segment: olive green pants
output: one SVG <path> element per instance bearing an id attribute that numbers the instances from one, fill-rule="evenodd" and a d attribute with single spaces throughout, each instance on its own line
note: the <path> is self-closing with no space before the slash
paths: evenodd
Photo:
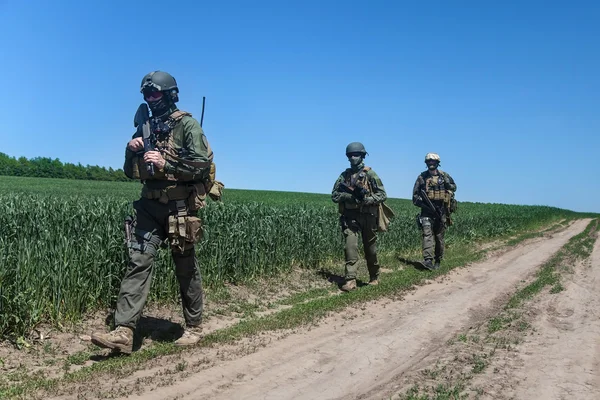
<path id="1" fill-rule="evenodd" d="M 424 217 L 421 218 L 422 232 L 422 242 L 423 258 L 426 260 L 433 260 L 434 258 L 439 261 L 443 258 L 445 247 L 444 239 L 446 220 L 444 215 L 442 219 L 438 218 Z"/>
<path id="2" fill-rule="evenodd" d="M 154 200 L 143 198 L 134 203 L 136 218 L 129 243 L 130 260 L 124 277 L 122 281 L 116 305 L 115 320 L 115 325 L 135 328 L 147 300 L 151 284 L 153 265 L 154 259 L 162 242 L 172 236 L 168 234 L 168 226 L 169 216 L 190 214 L 184 201 L 170 201 L 167 205 Z M 194 244 L 195 240 L 186 242 L 184 248 L 171 248 L 176 274 L 179 284 L 185 321 L 188 326 L 196 326 L 201 324 L 203 308 L 203 293 L 201 275 L 196 261 Z"/>
<path id="3" fill-rule="evenodd" d="M 377 257 L 377 250 L 376 246 L 377 234 L 377 214 L 348 210 L 340 217 L 341 226 L 345 241 L 345 279 L 356 279 L 357 273 L 357 264 L 359 257 L 359 234 L 361 236 L 370 279 L 373 280 L 378 278 L 380 268 Z"/>

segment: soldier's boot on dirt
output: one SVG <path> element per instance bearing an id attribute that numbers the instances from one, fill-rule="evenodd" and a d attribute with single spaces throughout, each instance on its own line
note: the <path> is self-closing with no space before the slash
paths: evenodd
<path id="1" fill-rule="evenodd" d="M 201 340 L 202 336 L 201 334 L 202 330 L 202 326 L 187 326 L 184 331 L 183 335 L 173 343 L 177 346 L 191 346 L 197 344 Z"/>
<path id="2" fill-rule="evenodd" d="M 126 354 L 131 354 L 133 346 L 133 331 L 131 328 L 123 326 L 119 326 L 114 330 L 107 333 L 95 333 L 91 335 L 91 342 L 100 347 L 116 350 Z"/>
<path id="3" fill-rule="evenodd" d="M 355 279 L 348 279 L 350 280 L 346 280 L 345 284 L 341 287 L 341 290 L 346 292 L 350 292 L 351 291 L 356 290 L 357 286 L 356 281 Z"/>
<path id="4" fill-rule="evenodd" d="M 369 285 L 373 285 L 375 286 L 379 284 L 379 282 L 378 277 L 370 277 L 369 284 Z"/>
<path id="5" fill-rule="evenodd" d="M 439 269 L 440 267 L 441 260 L 439 259 L 435 259 L 435 262 L 433 268 L 435 270 Z"/>

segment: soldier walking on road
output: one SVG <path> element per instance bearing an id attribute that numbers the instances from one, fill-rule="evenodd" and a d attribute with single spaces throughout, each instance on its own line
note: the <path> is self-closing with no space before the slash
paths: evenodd
<path id="1" fill-rule="evenodd" d="M 438 269 L 444 254 L 444 238 L 445 230 L 450 221 L 450 213 L 454 211 L 455 207 L 454 193 L 457 187 L 453 179 L 449 174 L 438 169 L 440 162 L 440 156 L 435 153 L 428 153 L 425 157 L 427 169 L 418 176 L 413 189 L 413 204 L 421 208 L 421 212 L 417 217 L 418 223 L 422 231 L 422 238 L 423 266 L 430 270 Z"/>
<path id="2" fill-rule="evenodd" d="M 150 289 L 153 265 L 156 254 L 163 241 L 168 240 L 175 266 L 175 273 L 179 283 L 184 316 L 186 325 L 183 335 L 174 342 L 178 346 L 195 345 L 200 339 L 203 305 L 203 294 L 202 281 L 195 254 L 195 245 L 202 236 L 201 220 L 197 216 L 197 211 L 205 205 L 206 194 L 215 186 L 213 156 L 200 124 L 188 113 L 178 110 L 175 104 L 178 100 L 179 89 L 174 78 L 166 72 L 156 71 L 148 74 L 142 79 L 141 92 L 152 113 L 152 117 L 149 121 L 154 144 L 153 149 L 144 151 L 143 130 L 141 125 L 126 147 L 124 171 L 128 177 L 139 180 L 143 183 L 141 198 L 133 203 L 135 218 L 128 218 L 128 244 L 130 259 L 118 296 L 114 318 L 116 330 L 106 333 L 93 333 L 92 342 L 99 346 L 128 353 L 132 352 L 134 330 L 142 313 Z M 139 106 L 148 115 L 146 105 Z"/>
<path id="3" fill-rule="evenodd" d="M 356 282 L 358 255 L 358 238 L 361 234 L 371 285 L 377 285 L 380 267 L 378 263 L 376 245 L 378 226 L 378 216 L 379 204 L 384 202 L 388 198 L 381 180 L 373 169 L 364 165 L 364 159 L 367 153 L 363 144 L 358 142 L 352 142 L 346 148 L 346 155 L 351 167 L 342 172 L 334 185 L 332 192 L 332 200 L 339 205 L 341 227 L 345 240 L 345 283 L 341 289 L 345 291 L 356 290 Z"/>

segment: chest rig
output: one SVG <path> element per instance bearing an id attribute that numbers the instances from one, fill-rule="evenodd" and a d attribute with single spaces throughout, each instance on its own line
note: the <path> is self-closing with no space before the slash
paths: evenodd
<path id="1" fill-rule="evenodd" d="M 365 197 L 371 195 L 373 190 L 369 179 L 368 172 L 371 168 L 366 166 L 362 169 L 354 173 L 353 173 L 351 169 L 347 169 L 344 173 L 344 184 L 354 190 L 359 190 L 363 191 Z M 358 210 L 366 212 L 373 212 L 373 209 L 377 206 L 364 206 L 355 202 L 341 202 L 338 204 L 340 213 L 343 214 L 345 210 Z"/>
<path id="2" fill-rule="evenodd" d="M 426 193 L 428 198 L 433 201 L 439 201 L 448 202 L 450 199 L 450 195 L 446 189 L 446 179 L 445 175 L 442 171 L 438 170 L 438 174 L 434 175 L 430 174 L 429 171 L 424 172 L 422 176 L 425 182 L 425 187 L 424 189 Z"/>
<path id="3" fill-rule="evenodd" d="M 173 164 L 182 163 L 193 163 L 184 159 L 187 154 L 187 150 L 184 145 L 184 138 L 183 125 L 179 123 L 183 117 L 192 115 L 182 111 L 176 111 L 164 122 L 157 118 L 151 120 L 151 127 L 154 138 L 154 147 L 156 151 L 159 151 L 165 160 Z M 146 169 L 142 154 L 133 157 L 133 178 L 145 181 L 158 180 L 165 181 L 179 181 L 178 177 L 174 174 L 164 172 L 156 169 L 153 176 L 149 175 Z M 213 154 L 209 147 L 209 159 L 211 163 Z"/>
<path id="4" fill-rule="evenodd" d="M 364 167 L 363 169 L 354 173 L 349 169 L 346 170 L 344 183 L 348 186 L 352 188 L 360 188 L 364 190 L 366 195 L 371 195 L 372 189 L 368 177 L 368 171 L 372 168 L 368 167 Z"/>

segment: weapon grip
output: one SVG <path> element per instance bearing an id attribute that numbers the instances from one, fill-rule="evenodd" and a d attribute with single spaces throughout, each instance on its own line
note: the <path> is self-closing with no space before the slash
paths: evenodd
<path id="1" fill-rule="evenodd" d="M 151 143 L 150 138 L 145 138 L 143 139 L 144 145 L 144 152 L 150 151 L 154 150 Z M 154 175 L 154 164 L 150 162 L 151 163 L 146 163 L 146 168 L 148 173 L 152 176 Z"/>

